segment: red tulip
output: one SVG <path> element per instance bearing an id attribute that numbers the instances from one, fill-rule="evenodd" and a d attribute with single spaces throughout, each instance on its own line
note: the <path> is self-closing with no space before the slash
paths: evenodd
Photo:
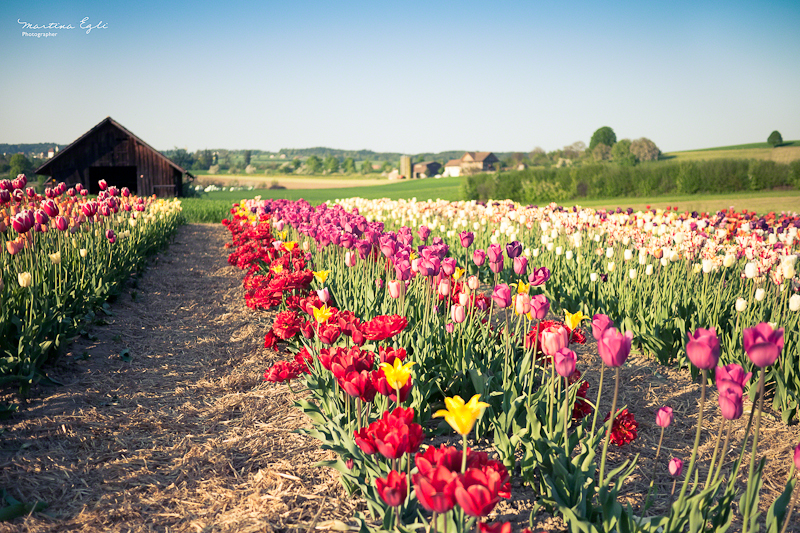
<path id="1" fill-rule="evenodd" d="M 763 322 L 752 328 L 747 328 L 744 330 L 743 339 L 744 348 L 751 361 L 757 366 L 761 368 L 772 365 L 777 359 L 784 345 L 784 328 L 773 329 L 770 324 Z"/>
<path id="2" fill-rule="evenodd" d="M 405 329 L 408 324 L 408 319 L 399 315 L 384 315 L 378 316 L 363 324 L 361 331 L 366 339 L 379 341 L 393 337 Z"/>
<path id="3" fill-rule="evenodd" d="M 512 533 L 512 528 L 510 522 L 498 522 L 494 524 L 479 523 L 478 525 L 480 533 Z"/>
<path id="4" fill-rule="evenodd" d="M 499 492 L 501 484 L 500 476 L 495 470 L 470 468 L 463 474 L 456 479 L 454 494 L 457 502 L 467 515 L 475 517 L 487 516 L 494 508 L 499 501 Z"/>
<path id="5" fill-rule="evenodd" d="M 602 360 L 607 366 L 614 367 L 619 367 L 626 361 L 630 353 L 633 334 L 630 330 L 624 334 L 619 333 L 616 328 L 611 327 L 606 329 L 598 343 L 598 350 Z"/>
<path id="6" fill-rule="evenodd" d="M 376 478 L 376 487 L 380 496 L 386 504 L 392 507 L 397 507 L 401 505 L 405 502 L 407 494 L 407 480 L 405 471 L 401 473 L 393 470 L 388 475 L 386 479 L 380 478 Z"/>
<path id="7" fill-rule="evenodd" d="M 452 509 L 455 504 L 454 489 L 455 489 L 454 480 L 458 477 L 457 474 L 444 466 L 440 465 L 429 471 L 427 475 L 420 472 L 412 476 L 412 480 L 416 490 L 416 496 L 419 502 L 426 510 L 437 513 L 444 513 Z"/>
<path id="8" fill-rule="evenodd" d="M 687 332 L 688 340 L 686 348 L 687 356 L 694 365 L 700 369 L 709 370 L 717 366 L 720 355 L 720 345 L 715 328 L 708 329 L 698 328 L 692 335 Z"/>

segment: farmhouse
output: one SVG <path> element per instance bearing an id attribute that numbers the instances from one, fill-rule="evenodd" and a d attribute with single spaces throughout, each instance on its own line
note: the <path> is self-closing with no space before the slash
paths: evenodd
<path id="1" fill-rule="evenodd" d="M 445 169 L 444 176 L 457 176 L 479 172 L 494 171 L 493 164 L 499 162 L 498 158 L 491 152 L 466 152 L 461 158 L 448 161 L 445 165 Z"/>
<path id="2" fill-rule="evenodd" d="M 104 179 L 109 186 L 128 187 L 132 192 L 141 196 L 155 195 L 161 197 L 181 196 L 184 175 L 193 180 L 192 175 L 143 141 L 111 118 L 109 116 L 55 155 L 36 170 L 37 174 L 50 176 L 57 181 L 72 185 L 80 183 L 92 194 L 99 192 L 98 181 Z"/>
<path id="3" fill-rule="evenodd" d="M 442 167 L 441 164 L 435 161 L 429 161 L 425 162 L 416 163 L 413 167 L 413 178 L 423 178 L 430 177 L 435 175 L 439 172 Z"/>

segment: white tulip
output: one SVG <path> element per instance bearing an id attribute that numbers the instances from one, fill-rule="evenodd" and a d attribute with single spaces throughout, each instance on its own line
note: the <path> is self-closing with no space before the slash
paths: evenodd
<path id="1" fill-rule="evenodd" d="M 631 280 L 635 280 L 637 276 L 637 270 L 635 269 L 630 269 L 629 272 L 629 276 Z"/>
<path id="2" fill-rule="evenodd" d="M 736 301 L 735 306 L 735 310 L 740 313 L 745 311 L 747 309 L 748 301 L 742 298 L 738 298 Z"/>
<path id="3" fill-rule="evenodd" d="M 594 241 L 596 242 L 600 242 L 601 238 L 601 237 L 599 234 L 594 236 Z"/>
<path id="4" fill-rule="evenodd" d="M 680 257 L 678 253 L 679 252 L 673 251 L 670 254 L 669 261 L 672 262 L 677 262 L 680 258 Z"/>
<path id="5" fill-rule="evenodd" d="M 777 235 L 774 233 L 770 233 L 768 239 L 768 243 L 771 245 L 773 245 L 777 243 Z"/>
<path id="6" fill-rule="evenodd" d="M 538 257 L 540 251 L 539 248 L 534 248 L 531 253 L 532 257 Z"/>
<path id="7" fill-rule="evenodd" d="M 723 261 L 723 266 L 727 268 L 729 268 L 735 264 L 736 260 L 736 259 L 735 255 L 731 254 L 726 254 L 726 255 Z"/>
<path id="8" fill-rule="evenodd" d="M 762 288 L 757 288 L 755 292 L 755 300 L 759 302 L 764 300 L 765 296 L 765 290 Z"/>
<path id="9" fill-rule="evenodd" d="M 668 258 L 665 256 L 660 259 L 660 262 L 662 266 L 667 266 L 667 265 L 669 262 Z"/>
<path id="10" fill-rule="evenodd" d="M 590 281 L 592 282 L 596 282 L 598 279 L 598 274 L 593 272 L 591 273 L 590 274 Z"/>
<path id="11" fill-rule="evenodd" d="M 646 266 L 645 273 L 647 276 L 651 276 L 653 273 L 653 265 L 649 264 Z"/>
<path id="12" fill-rule="evenodd" d="M 613 257 L 614 253 L 614 251 L 613 247 L 608 247 L 606 250 L 606 257 L 609 258 Z"/>
<path id="13" fill-rule="evenodd" d="M 692 265 L 692 272 L 696 274 L 701 272 L 702 270 L 702 264 L 698 263 L 696 263 Z"/>
<path id="14" fill-rule="evenodd" d="M 571 250 L 567 250 L 569 251 L 566 251 L 565 256 L 567 260 L 572 260 L 573 258 L 573 253 Z"/>
<path id="15" fill-rule="evenodd" d="M 638 260 L 640 265 L 646 265 L 647 263 L 647 258 L 646 254 L 641 254 L 640 252 Z"/>
<path id="16" fill-rule="evenodd" d="M 550 252 L 554 250 L 554 243 L 550 242 L 548 242 L 548 244 L 546 246 L 547 251 L 549 251 Z"/>
<path id="17" fill-rule="evenodd" d="M 81 257 L 84 258 L 87 256 L 87 249 L 83 248 L 79 250 L 79 252 Z"/>
<path id="18" fill-rule="evenodd" d="M 563 251 L 563 247 L 561 246 L 559 246 L 555 248 L 555 252 L 557 256 L 558 256 L 562 255 Z"/>
<path id="19" fill-rule="evenodd" d="M 758 273 L 757 267 L 755 263 L 751 262 L 748 262 L 745 266 L 745 270 L 744 270 L 746 278 L 751 279 L 755 277 Z"/>
<path id="20" fill-rule="evenodd" d="M 703 259 L 702 262 L 702 269 L 705 274 L 707 274 L 711 272 L 713 267 L 713 262 L 709 259 Z"/>
<path id="21" fill-rule="evenodd" d="M 630 242 L 630 238 L 629 236 L 625 236 L 623 239 L 623 246 L 628 246 Z"/>
<path id="22" fill-rule="evenodd" d="M 632 259 L 633 258 L 633 254 L 632 250 L 628 249 L 627 248 L 624 252 L 624 261 L 628 261 Z"/>
<path id="23" fill-rule="evenodd" d="M 796 311 L 800 310 L 800 294 L 794 294 L 789 300 L 789 309 L 792 311 Z"/>
<path id="24" fill-rule="evenodd" d="M 793 264 L 789 261 L 785 261 L 781 266 L 782 273 L 785 278 L 790 279 L 794 277 L 795 273 L 795 269 Z M 796 257 L 795 255 L 790 257 Z"/>
<path id="25" fill-rule="evenodd" d="M 615 267 L 615 263 L 613 262 L 609 262 L 607 265 L 607 271 L 612 273 Z"/>

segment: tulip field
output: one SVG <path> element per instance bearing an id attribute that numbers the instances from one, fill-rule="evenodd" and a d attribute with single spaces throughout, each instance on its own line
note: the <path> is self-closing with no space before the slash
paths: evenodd
<path id="1" fill-rule="evenodd" d="M 142 268 L 147 257 L 166 245 L 182 220 L 180 202 L 137 197 L 124 188 L 108 187 L 101 181 L 101 194 L 92 200 L 80 186 L 68 189 L 63 183 L 48 189 L 41 196 L 28 187 L 23 175 L 16 179 L 0 181 L 0 245 L 2 249 L 2 274 L 0 288 L 0 382 L 18 384 L 23 397 L 32 384 L 48 379 L 41 367 L 46 361 L 55 357 L 70 338 L 80 334 L 84 325 L 107 309 L 106 300 L 117 293 L 130 276 Z"/>
<path id="2" fill-rule="evenodd" d="M 451 531 L 511 532 L 512 524 L 490 518 L 501 500 L 512 496 L 512 477 L 520 480 L 537 494 L 532 516 L 541 511 L 562 518 L 570 532 L 730 530 L 783 532 L 792 521 L 795 469 L 800 467 L 800 443 L 784 459 L 792 468 L 774 501 L 761 502 L 764 462 L 759 443 L 763 415 L 796 422 L 800 399 L 800 287 L 795 270 L 800 220 L 796 213 L 761 216 L 746 212 L 680 213 L 675 210 L 612 211 L 498 203 L 351 199 L 318 206 L 285 200 L 241 200 L 223 222 L 232 233 L 230 263 L 244 270 L 245 301 L 252 310 L 277 312 L 263 343 L 287 356 L 265 370 L 265 381 L 286 383 L 299 393 L 295 404 L 313 423 L 306 431 L 337 457 L 322 464 L 338 471 L 346 492 L 366 501 L 365 512 L 354 517 L 362 531 Z M 693 452 L 687 457 L 670 457 L 658 447 L 654 464 L 641 465 L 636 456 L 607 468 L 609 448 L 624 447 L 637 438 L 638 415 L 619 403 L 620 373 L 632 350 L 689 373 L 702 386 Z M 644 466 L 674 479 L 662 512 L 653 512 L 650 490 L 634 507 L 619 498 L 625 479 Z M 590 390 L 578 348 L 592 336 L 603 363 L 597 390 Z M 721 420 L 712 457 L 701 467 L 698 456 L 704 417 Z M 665 404 L 654 416 L 663 437 L 673 423 L 673 408 Z M 748 420 L 743 440 L 733 437 L 732 424 L 743 416 Z M 615 388 L 603 390 L 603 372 L 614 375 Z"/>

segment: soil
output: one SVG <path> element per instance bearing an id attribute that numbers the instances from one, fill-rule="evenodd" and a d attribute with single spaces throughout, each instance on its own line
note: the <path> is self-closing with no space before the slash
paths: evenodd
<path id="1" fill-rule="evenodd" d="M 35 388 L 19 413 L 0 423 L 0 488 L 21 502 L 47 501 L 47 510 L 0 524 L 0 532 L 110 532 L 147 531 L 236 532 L 346 529 L 363 503 L 346 495 L 334 471 L 313 466 L 315 462 L 333 458 L 315 440 L 293 431 L 310 423 L 293 405 L 294 394 L 284 385 L 266 384 L 262 379 L 265 368 L 283 356 L 263 348 L 263 336 L 271 324 L 272 314 L 253 312 L 244 305 L 241 271 L 227 264 L 229 233 L 222 225 L 191 224 L 180 229 L 175 240 L 110 308 L 112 314 L 93 326 L 46 373 L 64 386 Z M 608 469 L 638 454 L 639 467 L 620 492 L 623 501 L 638 509 L 651 481 L 655 480 L 656 502 L 649 514 L 666 509 L 672 482 L 665 468 L 670 457 L 680 457 L 688 464 L 695 433 L 700 387 L 686 372 L 662 367 L 645 355 L 633 355 L 622 369 L 621 406 L 627 406 L 639 422 L 638 439 L 622 448 L 611 445 Z M 774 412 L 763 417 L 759 453 L 767 458 L 761 508 L 765 512 L 785 483 L 793 447 L 800 441 L 800 427 L 783 425 Z M 500 503 L 493 518 L 515 522 L 515 531 L 526 525 L 536 494 L 515 480 L 510 501 Z M 698 465 L 708 464 L 720 423 L 715 391 L 709 391 Z M 590 384 L 589 398 L 596 395 L 600 360 L 591 341 L 579 349 L 578 367 Z M 653 418 L 661 405 L 672 405 L 676 419 L 665 434 L 658 465 L 654 461 L 660 430 Z M 732 465 L 747 418 L 748 403 L 745 414 L 734 426 L 733 447 L 725 461 Z M 565 530 L 562 520 L 540 513 L 533 524 L 551 531 Z M 614 373 L 606 371 L 601 411 L 609 411 Z M 0 389 L 0 401 L 13 399 L 14 391 Z M 482 442 L 476 447 L 489 450 L 490 443 Z M 800 531 L 794 523 L 787 531 Z"/>

